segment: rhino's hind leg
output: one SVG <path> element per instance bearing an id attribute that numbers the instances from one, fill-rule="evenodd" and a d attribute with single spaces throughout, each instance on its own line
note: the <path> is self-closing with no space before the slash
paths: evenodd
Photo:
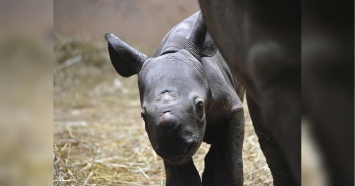
<path id="1" fill-rule="evenodd" d="M 201 179 L 197 170 L 192 160 L 192 159 L 186 163 L 182 165 L 178 165 L 170 164 L 164 161 L 165 168 L 166 174 L 166 185 L 169 186 L 200 186 L 201 184 Z"/>
<path id="2" fill-rule="evenodd" d="M 241 111 L 229 118 L 218 126 L 215 130 L 213 137 L 213 141 L 210 149 L 205 158 L 205 169 L 202 178 L 202 182 L 204 186 L 215 185 L 234 185 L 243 186 L 243 169 L 242 154 L 242 150 L 244 135 L 244 113 Z"/>

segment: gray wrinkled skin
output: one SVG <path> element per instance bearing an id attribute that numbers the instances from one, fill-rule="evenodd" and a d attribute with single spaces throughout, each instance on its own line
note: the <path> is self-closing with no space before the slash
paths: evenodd
<path id="1" fill-rule="evenodd" d="M 167 185 L 243 185 L 242 147 L 244 132 L 244 115 L 242 102 L 244 89 L 232 75 L 227 65 L 208 34 L 202 20 L 202 16 L 198 12 L 180 23 L 170 31 L 159 46 L 154 56 L 150 58 L 131 47 L 112 34 L 107 34 L 106 38 L 109 44 L 109 51 L 112 64 L 120 75 L 126 77 L 137 74 L 141 105 L 142 109 L 141 115 L 145 122 L 145 128 L 152 146 L 156 153 L 163 158 L 167 177 Z M 205 170 L 202 177 L 202 181 L 191 159 L 203 141 L 212 145 L 205 159 Z"/>

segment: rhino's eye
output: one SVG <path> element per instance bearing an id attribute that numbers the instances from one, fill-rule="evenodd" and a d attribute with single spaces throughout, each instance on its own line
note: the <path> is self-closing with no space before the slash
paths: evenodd
<path id="1" fill-rule="evenodd" d="M 142 117 L 145 122 L 145 113 L 144 108 L 141 112 L 141 119 Z"/>
<path id="2" fill-rule="evenodd" d="M 198 112 L 199 111 L 203 111 L 203 102 L 201 101 L 199 101 L 196 106 Z"/>
<path id="3" fill-rule="evenodd" d="M 195 100 L 195 103 L 196 113 L 199 118 L 202 118 L 204 113 L 204 104 L 202 100 L 198 98 L 198 99 Z"/>

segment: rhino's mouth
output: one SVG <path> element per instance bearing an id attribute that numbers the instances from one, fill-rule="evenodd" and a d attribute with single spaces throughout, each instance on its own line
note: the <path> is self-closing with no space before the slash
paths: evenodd
<path id="1" fill-rule="evenodd" d="M 169 163 L 174 164 L 175 164 L 179 165 L 184 164 L 190 160 L 196 151 L 197 150 L 196 147 L 198 144 L 196 140 L 190 139 L 192 141 L 186 148 L 183 155 L 176 156 L 163 158 L 163 159 Z"/>

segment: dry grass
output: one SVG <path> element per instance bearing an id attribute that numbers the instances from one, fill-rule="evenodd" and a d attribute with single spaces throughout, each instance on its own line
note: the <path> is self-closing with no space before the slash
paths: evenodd
<path id="1" fill-rule="evenodd" d="M 54 69 L 54 181 L 54 185 L 165 185 L 165 174 L 162 160 L 155 153 L 151 147 L 140 116 L 140 107 L 136 76 L 126 79 L 119 77 L 111 66 L 105 44 L 85 42 L 82 38 L 78 39 L 57 37 L 55 44 L 56 63 Z M 245 115 L 246 121 L 243 154 L 245 185 L 272 185 L 272 179 L 252 126 L 249 114 L 245 103 Z M 203 159 L 209 148 L 208 144 L 203 144 L 193 158 L 198 170 L 202 174 L 204 164 Z"/>

